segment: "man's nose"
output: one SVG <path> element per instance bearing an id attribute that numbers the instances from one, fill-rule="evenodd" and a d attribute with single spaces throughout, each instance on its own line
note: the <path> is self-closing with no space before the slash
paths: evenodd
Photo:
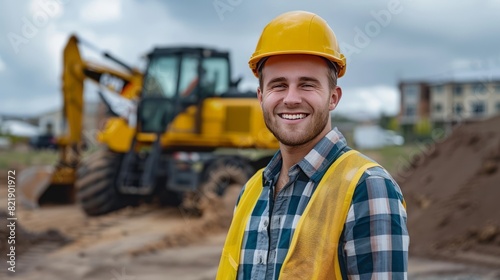
<path id="1" fill-rule="evenodd" d="M 289 87 L 289 88 L 283 100 L 283 102 L 284 104 L 289 106 L 292 105 L 300 104 L 302 100 L 301 93 L 294 87 Z"/>

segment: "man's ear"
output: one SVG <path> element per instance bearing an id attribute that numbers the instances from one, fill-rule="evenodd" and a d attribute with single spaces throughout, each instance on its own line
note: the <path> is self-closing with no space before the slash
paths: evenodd
<path id="1" fill-rule="evenodd" d="M 260 103 L 262 106 L 262 92 L 260 88 L 260 87 L 261 86 L 257 87 L 257 96 Z"/>
<path id="2" fill-rule="evenodd" d="M 335 88 L 330 91 L 331 96 L 330 97 L 329 109 L 330 111 L 336 108 L 336 107 L 340 101 L 340 100 L 342 96 L 342 89 L 338 86 L 335 87 Z"/>

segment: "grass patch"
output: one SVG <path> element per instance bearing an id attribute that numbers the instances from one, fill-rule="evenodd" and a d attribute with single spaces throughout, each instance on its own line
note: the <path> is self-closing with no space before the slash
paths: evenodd
<path id="1" fill-rule="evenodd" d="M 393 175 L 397 173 L 398 170 L 401 170 L 401 167 L 407 167 L 412 157 L 421 152 L 417 144 L 407 144 L 402 146 L 389 146 L 378 149 L 362 150 L 364 149 L 358 150 L 376 161 L 389 171 Z"/>
<path id="2" fill-rule="evenodd" d="M 58 158 L 58 152 L 46 150 L 42 151 L 20 151 L 13 149 L 15 150 L 4 150 L 0 151 L 0 169 L 9 169 L 23 167 L 38 165 L 52 165 L 56 163 Z"/>
<path id="3" fill-rule="evenodd" d="M 19 149 L 14 149 L 7 150 L 0 150 L 0 169 L 9 169 L 29 167 L 33 166 L 50 165 L 54 165 L 58 162 L 60 154 L 60 150 L 43 150 Z M 97 146 L 92 146 L 87 150 L 82 153 L 80 159 L 83 159 L 92 153 L 93 153 L 99 149 Z"/>

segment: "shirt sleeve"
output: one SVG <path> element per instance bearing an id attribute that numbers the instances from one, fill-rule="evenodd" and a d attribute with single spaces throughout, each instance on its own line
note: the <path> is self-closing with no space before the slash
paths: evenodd
<path id="1" fill-rule="evenodd" d="M 400 188 L 392 178 L 381 167 L 376 167 L 365 172 L 355 190 L 341 239 L 341 244 L 344 250 L 341 254 L 341 261 L 344 265 L 344 276 L 350 279 L 407 279 L 409 237 L 406 224 L 407 217 Z"/>

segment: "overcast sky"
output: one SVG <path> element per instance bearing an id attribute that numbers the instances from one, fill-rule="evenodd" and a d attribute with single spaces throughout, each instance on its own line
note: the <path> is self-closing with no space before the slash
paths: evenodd
<path id="1" fill-rule="evenodd" d="M 399 110 L 397 84 L 401 78 L 424 78 L 449 72 L 498 66 L 500 62 L 500 37 L 498 30 L 500 23 L 500 0 L 471 1 L 391 0 L 368 1 L 234 0 L 145 1 L 131 0 L 94 0 L 86 1 L 64 0 L 38 0 L 26 1 L 0 0 L 0 113 L 38 114 L 61 107 L 60 80 L 63 48 L 70 34 L 75 32 L 80 37 L 138 67 L 144 67 L 142 56 L 157 46 L 188 44 L 202 44 L 231 51 L 234 78 L 242 76 L 244 89 L 256 89 L 257 83 L 247 64 L 263 28 L 272 18 L 284 12 L 294 10 L 307 10 L 318 14 L 329 22 L 348 58 L 346 75 L 338 81 L 343 90 L 343 97 L 337 110 L 341 112 L 372 113 L 384 112 L 394 114 Z M 96 62 L 103 62 L 101 58 L 85 50 L 84 56 Z M 95 89 L 86 91 L 86 99 L 96 99 Z"/>

